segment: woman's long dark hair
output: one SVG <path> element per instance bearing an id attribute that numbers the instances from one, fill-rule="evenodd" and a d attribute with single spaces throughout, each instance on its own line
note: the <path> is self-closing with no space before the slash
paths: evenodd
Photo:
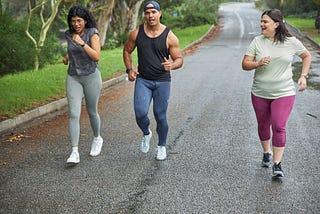
<path id="1" fill-rule="evenodd" d="M 280 10 L 275 8 L 274 9 L 268 10 L 262 13 L 261 17 L 264 15 L 266 15 L 270 17 L 274 22 L 278 22 L 279 24 L 280 25 L 276 28 L 275 39 L 274 37 L 274 42 L 279 42 L 283 43 L 286 38 L 286 37 L 290 37 L 292 36 L 289 32 L 286 27 L 285 22 L 283 18 L 283 16 Z"/>
<path id="2" fill-rule="evenodd" d="M 74 7 L 70 8 L 67 18 L 69 29 L 72 34 L 74 31 L 73 27 L 72 26 L 72 17 L 78 16 L 85 20 L 86 22 L 85 28 L 94 28 L 96 27 L 96 23 L 92 15 L 85 7 L 81 6 L 72 6 Z"/>

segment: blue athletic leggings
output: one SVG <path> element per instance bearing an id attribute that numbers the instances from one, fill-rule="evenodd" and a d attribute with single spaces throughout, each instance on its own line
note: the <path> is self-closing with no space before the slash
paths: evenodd
<path id="1" fill-rule="evenodd" d="M 79 141 L 80 129 L 80 120 L 82 99 L 84 95 L 86 106 L 94 136 L 95 137 L 100 136 L 100 118 L 98 112 L 98 102 L 101 91 L 102 85 L 102 81 L 100 72 L 97 68 L 94 73 L 86 76 L 67 75 L 66 82 L 66 89 L 69 108 L 69 130 L 70 140 L 73 147 L 78 145 Z"/>
<path id="2" fill-rule="evenodd" d="M 171 86 L 171 82 L 163 82 L 148 80 L 141 78 L 137 78 L 135 83 L 134 100 L 134 109 L 137 123 L 144 135 L 148 134 L 150 130 L 148 130 L 150 122 L 148 115 L 150 105 L 153 98 L 153 112 L 157 123 L 156 130 L 158 134 L 158 140 L 159 138 L 158 146 L 166 146 L 166 140 L 168 132 L 168 125 L 166 115 L 169 101 Z"/>

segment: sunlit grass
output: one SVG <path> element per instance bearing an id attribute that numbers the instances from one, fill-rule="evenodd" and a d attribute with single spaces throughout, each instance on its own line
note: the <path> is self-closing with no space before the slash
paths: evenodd
<path id="1" fill-rule="evenodd" d="M 61 65 L 48 66 L 36 72 L 30 71 L 23 72 L 15 74 L 6 75 L 0 78 L 0 104 L 1 118 L 14 116 L 18 113 L 22 113 L 28 110 L 34 106 L 38 105 L 50 100 L 64 96 L 65 73 L 66 67 Z"/>
<path id="2" fill-rule="evenodd" d="M 308 35 L 315 41 L 320 44 L 320 34 L 319 34 L 317 29 L 315 29 L 315 20 L 310 18 L 305 18 L 305 19 L 293 17 L 289 17 L 285 18 L 286 22 L 298 29 L 303 33 L 307 34 Z"/>
<path id="3" fill-rule="evenodd" d="M 203 25 L 194 27 L 190 27 L 183 29 L 173 29 L 172 31 L 176 34 L 179 39 L 180 45 L 181 48 L 185 48 L 188 45 L 197 40 L 205 34 L 210 29 L 211 25 L 207 24 L 208 25 Z"/>

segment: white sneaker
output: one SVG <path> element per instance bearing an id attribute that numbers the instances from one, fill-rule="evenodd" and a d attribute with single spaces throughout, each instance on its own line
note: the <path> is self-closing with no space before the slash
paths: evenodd
<path id="1" fill-rule="evenodd" d="M 140 148 L 141 152 L 146 153 L 149 151 L 149 143 L 152 136 L 152 133 L 150 129 L 149 130 L 149 135 L 144 135 L 141 142 Z"/>
<path id="2" fill-rule="evenodd" d="M 95 137 L 93 140 L 91 147 L 90 155 L 92 156 L 96 156 L 100 154 L 103 143 L 103 139 L 100 135 L 99 137 Z"/>
<path id="3" fill-rule="evenodd" d="M 166 153 L 166 147 L 164 146 L 158 146 L 157 149 L 157 155 L 156 159 L 160 161 L 165 160 L 167 156 Z"/>
<path id="4" fill-rule="evenodd" d="M 78 151 L 72 151 L 71 154 L 67 160 L 67 163 L 78 163 L 80 162 L 80 158 L 79 153 Z"/>

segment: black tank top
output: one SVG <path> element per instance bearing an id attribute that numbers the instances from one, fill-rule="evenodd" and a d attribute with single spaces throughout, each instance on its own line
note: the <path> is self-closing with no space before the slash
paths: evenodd
<path id="1" fill-rule="evenodd" d="M 171 77 L 170 72 L 164 70 L 164 66 L 160 64 L 164 61 L 164 57 L 169 58 L 169 51 L 166 44 L 167 36 L 170 30 L 167 26 L 165 29 L 158 37 L 152 38 L 149 37 L 145 34 L 143 24 L 139 25 L 139 31 L 136 39 L 136 43 L 138 56 L 138 69 L 139 73 L 138 77 L 150 80 L 163 81 L 171 81 Z"/>

